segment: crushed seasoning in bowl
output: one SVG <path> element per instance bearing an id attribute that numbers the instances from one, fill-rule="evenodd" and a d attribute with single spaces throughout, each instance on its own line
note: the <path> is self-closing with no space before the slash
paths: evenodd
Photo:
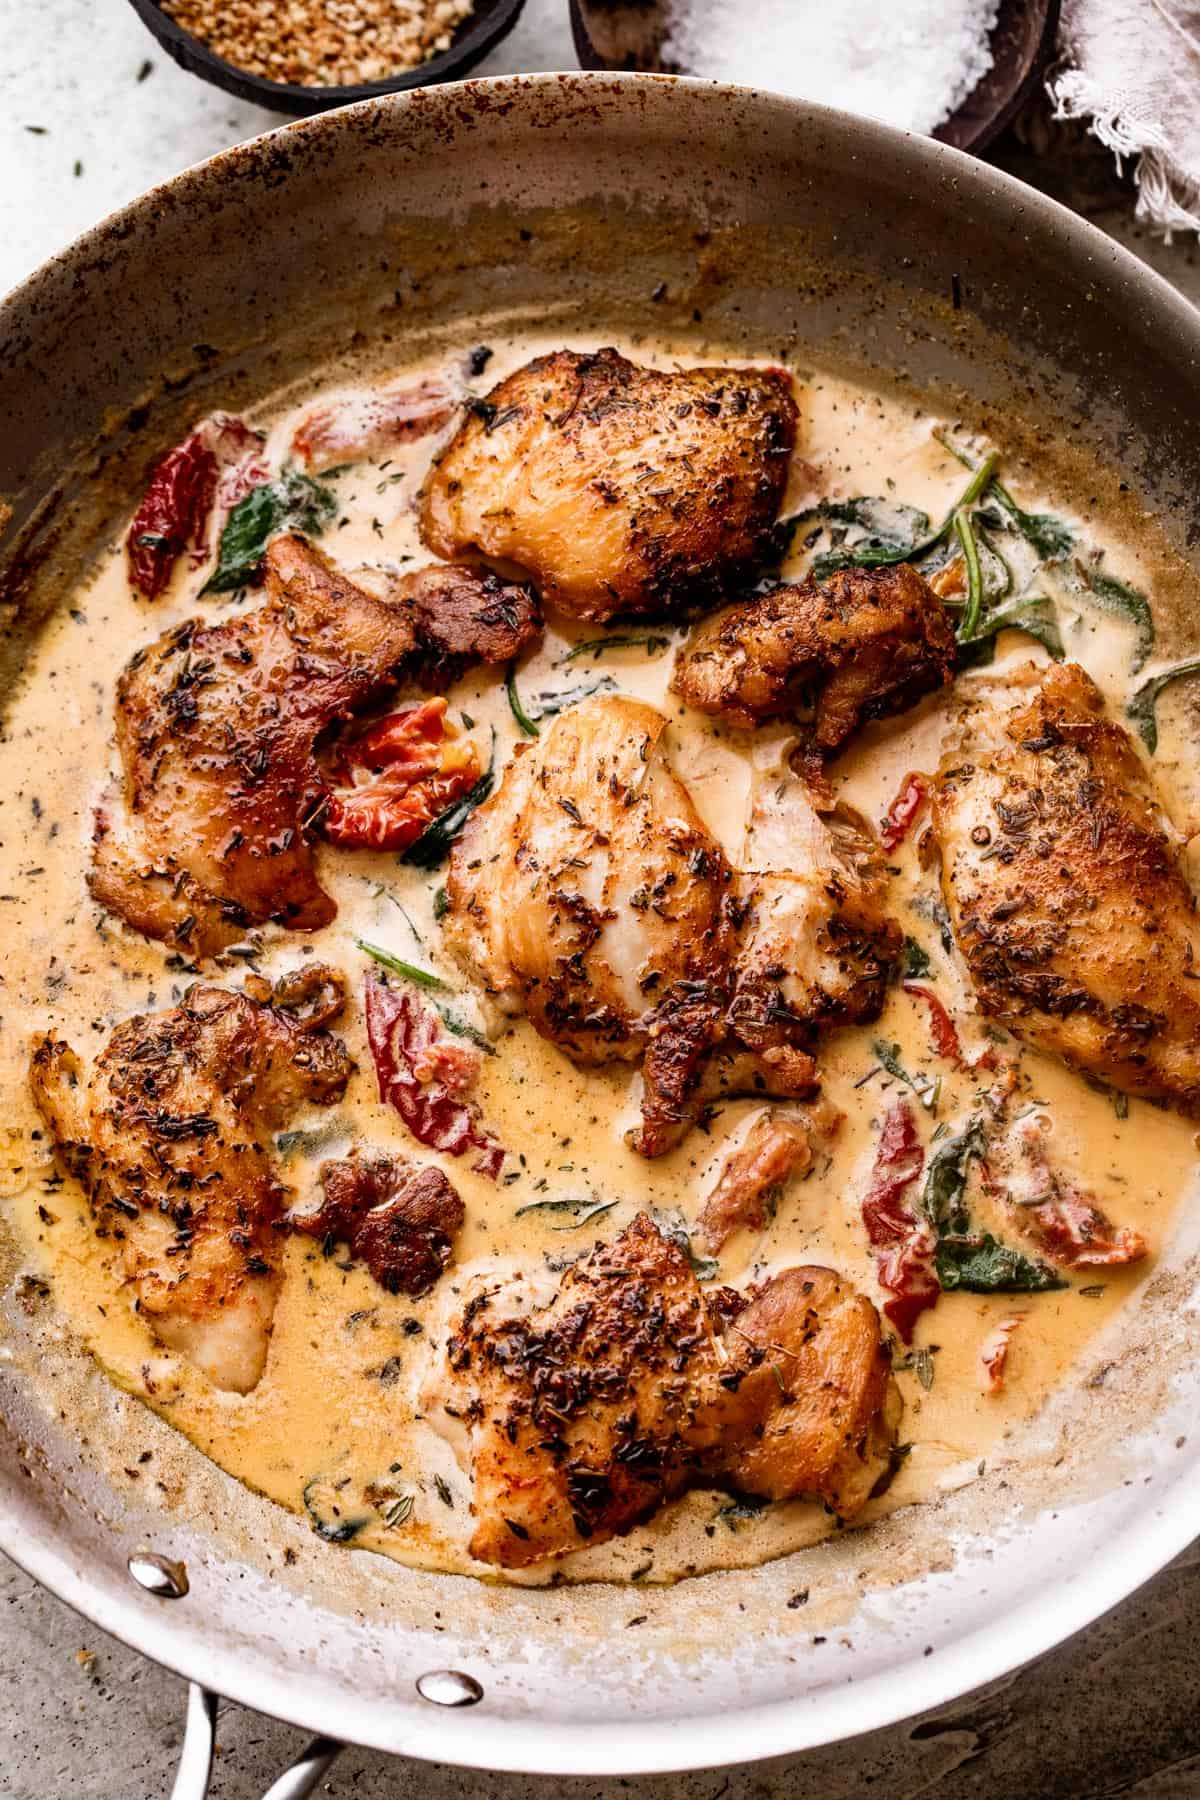
<path id="1" fill-rule="evenodd" d="M 521 12 L 525 0 L 130 0 L 130 4 L 163 49 L 181 68 L 240 98 L 284 114 L 311 115 L 329 108 L 462 77 L 509 33 Z"/>
<path id="2" fill-rule="evenodd" d="M 456 29 L 474 12 L 474 0 L 161 0 L 162 10 L 180 26 L 240 70 L 269 80 L 307 86 L 343 86 L 375 82 L 414 68 L 450 47 Z"/>

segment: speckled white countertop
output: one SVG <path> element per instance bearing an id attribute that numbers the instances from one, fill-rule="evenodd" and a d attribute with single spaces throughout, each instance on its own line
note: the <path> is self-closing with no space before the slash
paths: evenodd
<path id="1" fill-rule="evenodd" d="M 1200 1800 L 1200 1679 L 1194 1647 L 1200 1632 L 1200 1550 L 1198 1546 L 1099 1624 L 1027 1670 L 936 1715 L 790 1761 L 641 1781 L 575 1782 L 481 1776 L 348 1751 L 320 1791 L 351 1800 L 556 1800 L 564 1788 L 584 1800 L 612 1800 L 625 1791 L 647 1800 L 845 1800 L 870 1795 L 886 1800 L 1125 1800 Z M 219 149 L 281 122 L 182 73 L 162 55 L 125 0 L 0 0 L 0 290 L 5 290 L 78 233 L 152 184 Z M 0 1798 L 11 1800 L 156 1800 L 170 1793 L 183 1719 L 183 1684 L 89 1627 L 0 1558 Z M 1200 269 L 1194 243 L 1159 246 L 1135 228 L 1131 193 L 1116 182 L 1106 158 L 1036 122 L 1038 154 L 1010 137 L 997 160 L 1069 202 L 1148 260 L 1192 298 L 1200 300 Z M 299 1749 L 301 1733 L 231 1707 L 222 1716 L 214 1800 L 257 1800 Z M 529 0 L 517 27 L 479 73 L 575 67 L 565 0 Z"/>

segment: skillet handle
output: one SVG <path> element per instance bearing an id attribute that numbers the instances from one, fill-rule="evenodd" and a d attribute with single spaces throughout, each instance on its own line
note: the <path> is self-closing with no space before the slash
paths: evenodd
<path id="1" fill-rule="evenodd" d="M 215 1745 L 218 1699 L 215 1694 L 194 1683 L 189 1685 L 184 1742 L 171 1800 L 205 1800 L 208 1791 Z M 319 1736 L 311 1742 L 292 1766 L 271 1787 L 262 1800 L 305 1800 L 332 1766 L 344 1746 L 338 1741 Z"/>

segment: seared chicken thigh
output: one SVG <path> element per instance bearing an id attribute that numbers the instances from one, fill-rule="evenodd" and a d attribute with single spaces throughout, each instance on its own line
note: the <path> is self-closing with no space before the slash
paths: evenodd
<path id="1" fill-rule="evenodd" d="M 516 1569 L 625 1533 L 669 1498 L 695 1482 L 737 1486 L 772 1499 L 811 1494 L 847 1519 L 859 1511 L 887 1465 L 900 1410 L 874 1307 L 825 1269 L 792 1269 L 768 1282 L 748 1304 L 728 1289 L 705 1301 L 685 1252 L 642 1214 L 615 1240 L 568 1268 L 550 1303 L 523 1311 L 503 1282 L 481 1283 L 455 1323 L 444 1352 L 450 1371 L 428 1384 L 424 1409 L 437 1421 L 439 1387 L 443 1412 L 467 1429 L 476 1523 L 469 1550 L 479 1561 Z"/>
<path id="2" fill-rule="evenodd" d="M 739 1039 L 768 1058 L 785 1056 L 788 1047 L 811 1042 L 820 1031 L 877 1018 L 902 944 L 902 933 L 884 909 L 888 877 L 878 846 L 862 816 L 793 773 L 788 762 L 789 740 L 780 738 L 757 746 L 749 818 L 736 891 L 739 938 L 729 1019 Z"/>
<path id="3" fill-rule="evenodd" d="M 639 700 L 616 697 L 584 700 L 514 759 L 496 793 L 471 819 L 452 852 L 445 929 L 450 946 L 506 1010 L 524 1010 L 539 1032 L 579 1063 L 642 1060 L 642 1123 L 632 1142 L 647 1157 L 674 1146 L 713 1096 L 751 1091 L 795 1099 L 818 1085 L 810 1047 L 822 1024 L 868 1016 L 881 1002 L 892 930 L 881 918 L 873 888 L 808 805 L 792 809 L 790 855 L 805 873 L 775 873 L 764 850 L 762 870 L 737 880 L 664 754 L 665 717 Z"/>
<path id="4" fill-rule="evenodd" d="M 982 696 L 963 714 L 959 736 L 942 760 L 932 818 L 941 853 L 943 888 L 957 942 L 973 980 L 982 1010 L 1024 1040 L 1125 1093 L 1169 1102 L 1188 1115 L 1200 1115 L 1200 939 L 1194 898 L 1180 866 L 1181 844 L 1162 810 L 1149 776 L 1124 728 L 1105 717 L 1102 695 L 1083 669 L 1071 664 L 1041 669 L 1031 664 L 1007 681 L 1015 707 Z"/>
<path id="5" fill-rule="evenodd" d="M 127 1019 L 87 1071 L 68 1043 L 48 1035 L 34 1050 L 33 1092 L 65 1165 L 87 1190 L 100 1234 L 120 1241 L 123 1272 L 140 1312 L 162 1342 L 189 1359 L 218 1387 L 246 1393 L 262 1374 L 279 1280 L 279 1224 L 286 1199 L 265 1137 L 298 1106 L 340 1099 L 353 1067 L 344 1047 L 325 1027 L 342 1008 L 341 978 L 315 964 L 275 984 L 252 978 L 246 995 L 197 984 L 170 1011 Z"/>
<path id="6" fill-rule="evenodd" d="M 643 1059 L 643 1123 L 631 1141 L 648 1157 L 670 1150 L 714 1096 L 749 1091 L 789 1098 L 810 1094 L 817 1084 L 811 1049 L 820 1028 L 877 1014 L 900 935 L 881 910 L 879 874 L 866 828 L 824 805 L 785 766 L 764 776 L 747 840 L 751 871 L 736 878 L 664 756 L 664 716 L 642 702 L 616 696 L 590 699 L 572 708 L 513 760 L 497 792 L 469 821 L 452 852 L 445 929 L 449 946 L 508 1011 L 524 1010 L 537 1030 L 579 1063 Z"/>
<path id="7" fill-rule="evenodd" d="M 602 620 L 618 613 L 659 612 L 687 602 L 716 602 L 731 580 L 754 565 L 774 524 L 783 496 L 798 417 L 788 378 L 781 370 L 717 367 L 665 372 L 643 368 L 606 349 L 586 356 L 564 350 L 536 359 L 501 382 L 472 412 L 437 462 L 424 490 L 420 529 L 427 546 L 446 558 L 479 554 L 531 576 L 546 603 L 573 617 Z"/>
<path id="8" fill-rule="evenodd" d="M 729 607 L 698 625 L 679 654 L 671 687 L 694 708 L 748 728 L 765 719 L 812 709 L 812 742 L 824 754 L 838 751 L 866 721 L 903 711 L 927 692 L 951 681 L 956 659 L 955 635 L 945 608 L 924 578 L 908 564 L 873 569 L 845 569 L 824 581 L 783 585 Z"/>
<path id="9" fill-rule="evenodd" d="M 135 655 L 117 685 L 117 739 L 124 775 L 123 794 L 101 807 L 90 886 L 95 899 L 143 934 L 177 943 L 192 957 L 210 955 L 256 924 L 275 919 L 297 929 L 315 929 L 331 921 L 336 909 L 314 869 L 313 836 L 330 793 L 313 753 L 318 734 L 384 694 L 403 666 L 459 664 L 469 657 L 506 661 L 535 635 L 539 622 L 528 592 L 464 570 L 424 570 L 405 578 L 387 603 L 363 591 L 302 537 L 276 537 L 266 551 L 266 605 L 211 627 L 193 619 Z"/>
<path id="10" fill-rule="evenodd" d="M 497 793 L 474 813 L 453 849 L 447 886 L 449 909 L 444 926 L 448 941 L 483 978 L 491 994 L 511 1012 L 523 1008 L 539 1031 L 582 1063 L 634 1058 L 644 1049 L 654 1011 L 677 994 L 690 995 L 728 962 L 733 939 L 727 904 L 732 872 L 666 759 L 661 741 L 667 722 L 652 706 L 624 697 L 604 697 L 573 706 L 513 760 Z"/>

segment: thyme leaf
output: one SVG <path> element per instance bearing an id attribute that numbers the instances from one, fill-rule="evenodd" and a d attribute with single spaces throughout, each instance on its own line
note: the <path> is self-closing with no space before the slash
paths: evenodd
<path id="1" fill-rule="evenodd" d="M 415 1498 L 411 1493 L 405 1493 L 390 1501 L 384 1508 L 381 1515 L 385 1527 L 389 1529 L 398 1529 L 410 1519 L 414 1510 Z"/>

